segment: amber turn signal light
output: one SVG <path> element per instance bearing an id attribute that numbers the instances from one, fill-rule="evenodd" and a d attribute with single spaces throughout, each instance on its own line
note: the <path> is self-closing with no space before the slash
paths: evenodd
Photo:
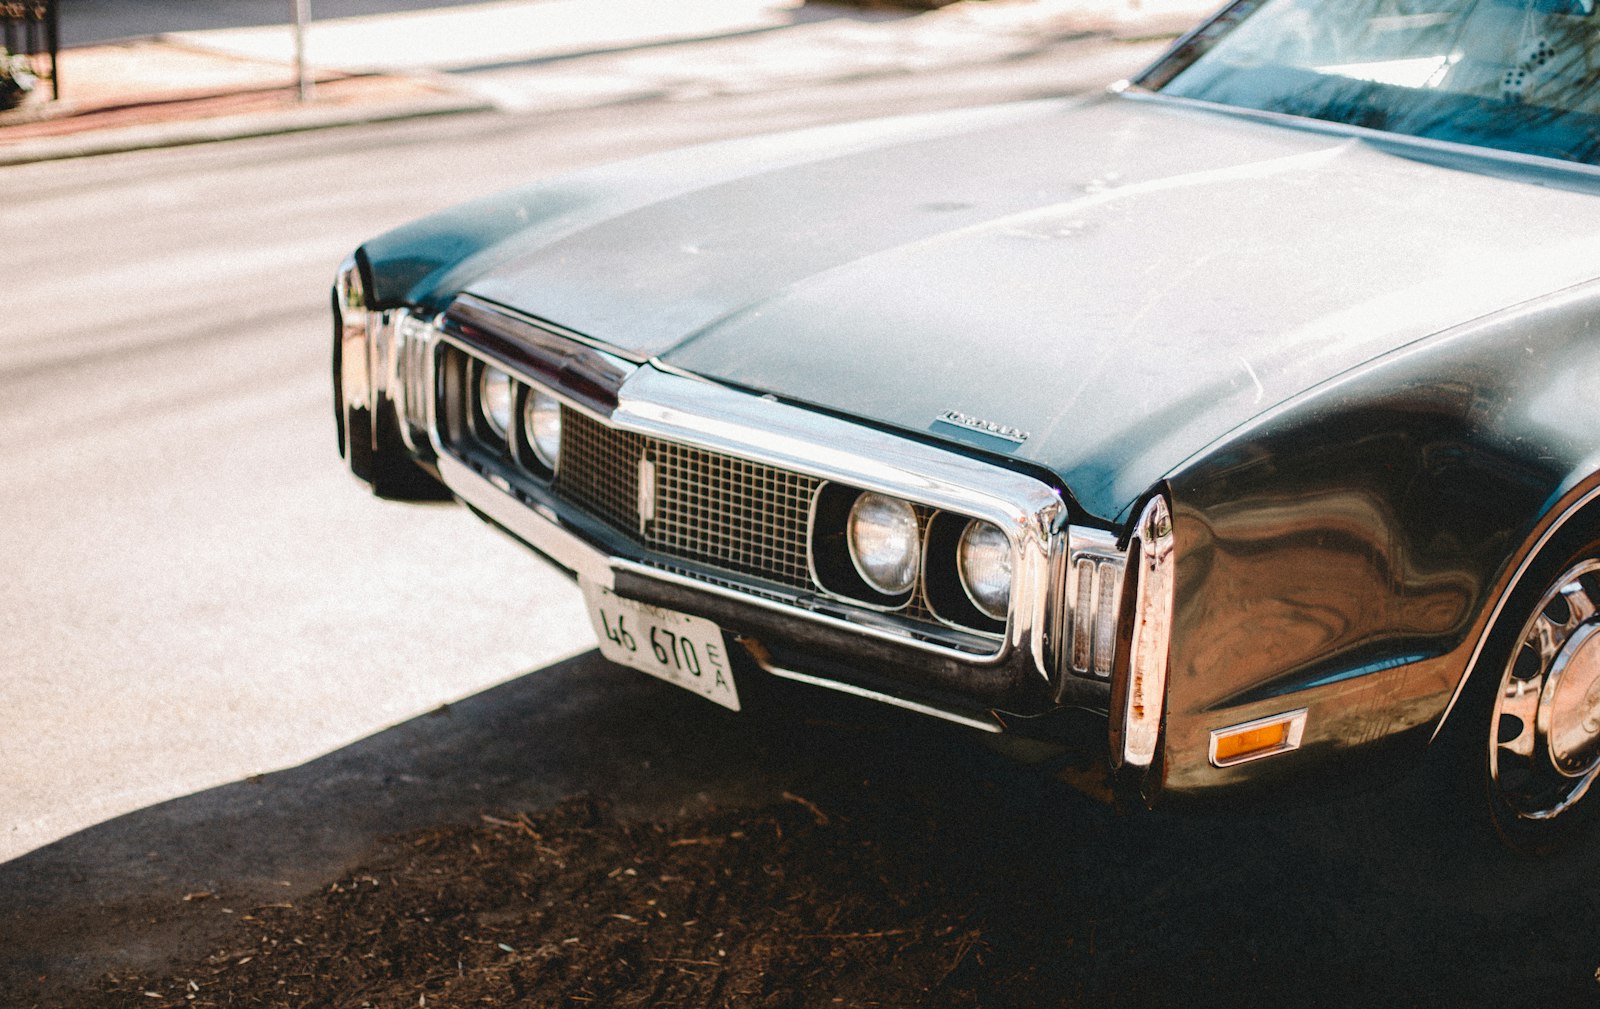
<path id="1" fill-rule="evenodd" d="M 1210 759 L 1213 766 L 1224 767 L 1293 750 L 1300 746 L 1307 718 L 1307 709 L 1301 709 L 1217 730 L 1211 732 Z"/>

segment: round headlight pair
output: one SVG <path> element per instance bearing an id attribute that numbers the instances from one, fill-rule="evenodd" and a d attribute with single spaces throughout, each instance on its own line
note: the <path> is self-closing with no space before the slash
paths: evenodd
<path id="1" fill-rule="evenodd" d="M 559 402 L 550 393 L 538 388 L 530 388 L 523 404 L 523 424 L 528 443 L 537 459 L 553 472 L 556 468 L 560 455 L 561 410 Z M 486 364 L 482 369 L 479 380 L 479 411 L 488 428 L 502 440 L 509 439 L 515 400 L 515 382 L 508 373 Z"/>
<path id="2" fill-rule="evenodd" d="M 861 494 L 852 505 L 847 522 L 847 539 L 851 558 L 858 573 L 872 589 L 889 596 L 902 595 L 912 590 L 922 565 L 922 544 L 917 514 L 908 502 L 871 492 Z M 975 519 L 968 523 L 958 543 L 956 562 L 958 574 L 968 598 L 979 611 L 992 619 L 1005 621 L 1009 606 L 1012 578 L 1011 547 L 1006 535 L 998 526 Z"/>

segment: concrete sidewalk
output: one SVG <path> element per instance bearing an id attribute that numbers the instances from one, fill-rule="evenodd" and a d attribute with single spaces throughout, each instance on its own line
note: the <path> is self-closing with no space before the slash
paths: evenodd
<path id="1" fill-rule="evenodd" d="M 63 101 L 49 103 L 42 94 L 0 117 L 0 165 L 467 111 L 543 112 L 623 102 L 769 90 L 1017 58 L 1087 34 L 1134 39 L 1175 34 L 1213 8 L 1214 0 L 965 0 L 927 11 L 790 0 L 497 0 L 487 3 L 312 22 L 307 48 L 317 81 L 312 101 L 301 103 L 296 92 L 293 35 L 288 25 L 184 32 L 62 52 Z"/>

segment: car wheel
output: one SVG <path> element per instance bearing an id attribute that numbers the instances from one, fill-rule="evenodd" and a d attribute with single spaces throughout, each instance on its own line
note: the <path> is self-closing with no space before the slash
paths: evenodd
<path id="1" fill-rule="evenodd" d="M 1495 634 L 1498 641 L 1485 654 L 1493 658 L 1481 671 L 1492 690 L 1480 695 L 1468 735 L 1469 780 L 1476 785 L 1477 803 L 1500 840 L 1518 853 L 1546 854 L 1563 845 L 1594 812 L 1600 800 L 1591 795 L 1600 772 L 1600 543 L 1591 543 L 1525 584 L 1501 614 Z"/>

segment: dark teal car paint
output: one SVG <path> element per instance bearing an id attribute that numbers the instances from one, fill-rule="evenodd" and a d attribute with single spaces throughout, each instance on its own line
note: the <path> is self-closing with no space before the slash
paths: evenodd
<path id="1" fill-rule="evenodd" d="M 443 304 L 456 287 L 531 313 L 643 359 L 655 357 L 698 374 L 902 429 L 969 441 L 934 421 L 949 409 L 1030 430 L 1030 440 L 1006 454 L 1057 472 L 1083 509 L 1102 522 L 1122 522 L 1143 491 L 1194 452 L 1265 410 L 1395 347 L 1592 276 L 1600 253 L 1592 228 L 1593 196 L 1432 166 L 1358 141 L 1111 96 L 1088 106 L 1048 102 L 919 121 L 916 131 L 884 130 L 869 147 L 847 132 L 842 154 L 808 149 L 804 158 L 760 157 L 761 139 L 728 146 L 754 166 L 690 184 L 674 177 L 622 186 L 619 196 L 588 175 L 423 221 L 367 245 L 381 299 Z M 465 232 L 476 226 L 499 240 L 469 258 Z M 433 264 L 448 252 L 467 260 L 456 268 Z M 528 216 L 512 238 L 494 231 Z M 1475 205 L 1497 207 L 1494 216 L 1460 212 Z"/>
<path id="2" fill-rule="evenodd" d="M 372 307 L 391 308 L 409 304 L 440 312 L 460 290 L 523 256 L 649 207 L 740 180 L 820 160 L 835 159 L 914 138 L 973 128 L 977 123 L 1006 121 L 1028 115 L 1024 105 L 951 113 L 900 117 L 871 124 L 822 127 L 766 138 L 709 144 L 601 167 L 477 200 L 402 226 L 366 242 L 362 252 L 372 267 Z M 636 347 L 636 339 L 617 343 L 618 347 Z"/>

